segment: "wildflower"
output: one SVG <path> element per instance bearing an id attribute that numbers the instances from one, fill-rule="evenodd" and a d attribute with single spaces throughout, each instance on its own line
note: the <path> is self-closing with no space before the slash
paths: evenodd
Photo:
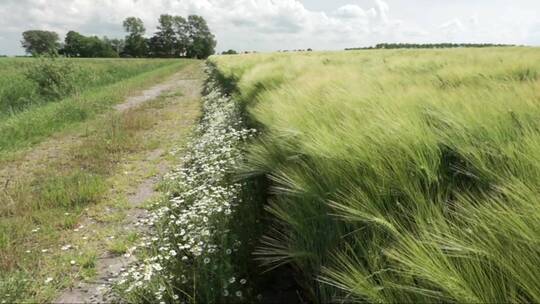
<path id="1" fill-rule="evenodd" d="M 75 265 L 76 263 L 76 261 L 75 260 L 71 260 L 70 263 L 71 265 Z"/>
<path id="2" fill-rule="evenodd" d="M 45 278 L 47 279 L 43 282 L 46 284 L 51 283 L 49 282 L 53 281 L 53 278 L 51 277 L 47 277 L 49 278 Z"/>
<path id="3" fill-rule="evenodd" d="M 176 269 L 176 259 L 171 258 L 183 253 L 180 260 L 186 262 L 192 257 L 197 260 L 200 255 L 205 265 L 211 263 L 211 254 L 221 249 L 223 244 L 212 242 L 225 238 L 231 231 L 216 227 L 223 217 L 232 214 L 240 201 L 240 196 L 243 185 L 239 183 L 229 183 L 227 174 L 235 169 L 244 159 L 239 144 L 253 134 L 252 130 L 242 129 L 243 123 L 235 103 L 211 84 L 208 84 L 209 92 L 203 99 L 203 116 L 196 130 L 197 138 L 185 149 L 182 162 L 183 166 L 166 175 L 165 181 L 181 191 L 168 191 L 169 201 L 163 205 L 156 203 L 154 211 L 148 215 L 148 218 L 139 220 L 139 224 L 150 227 L 163 227 L 158 233 L 142 240 L 140 247 L 155 247 L 154 255 L 147 258 L 140 264 L 130 267 L 129 275 L 121 275 L 129 284 L 124 290 L 129 293 L 135 288 L 152 285 L 145 283 L 157 276 L 161 280 L 170 281 L 174 275 L 163 266 L 172 264 L 172 269 Z M 159 301 L 165 289 L 162 285 L 154 298 Z M 182 284 L 187 284 L 191 278 L 179 273 Z M 227 281 L 231 284 L 236 283 L 236 278 L 232 277 Z M 233 252 L 232 248 L 225 251 L 229 256 Z M 181 149 L 173 149 L 172 154 L 176 154 Z M 224 296 L 229 296 L 227 289 L 223 291 Z M 240 283 L 244 284 L 248 281 L 241 278 Z M 242 297 L 241 291 L 235 293 L 238 297 Z M 175 301 L 179 296 L 172 296 Z M 217 270 L 217 264 L 212 267 Z M 192 267 L 187 262 L 187 267 Z"/>

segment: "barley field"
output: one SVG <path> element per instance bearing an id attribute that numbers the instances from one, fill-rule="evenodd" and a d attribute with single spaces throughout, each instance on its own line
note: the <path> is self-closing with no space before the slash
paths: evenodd
<path id="1" fill-rule="evenodd" d="M 340 302 L 409 303 L 442 302 L 475 303 L 540 302 L 540 209 L 538 203 L 540 180 L 540 49 L 512 48 L 417 50 L 383 50 L 217 56 L 209 58 L 224 88 L 230 89 L 252 126 L 260 131 L 258 139 L 247 148 L 247 163 L 239 172 L 240 176 L 265 178 L 271 187 L 261 195 L 266 199 L 270 223 L 255 252 L 256 257 L 269 269 L 293 269 L 309 300 L 318 303 Z"/>

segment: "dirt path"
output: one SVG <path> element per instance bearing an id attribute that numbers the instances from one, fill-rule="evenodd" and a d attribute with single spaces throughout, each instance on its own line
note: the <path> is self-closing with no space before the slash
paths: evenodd
<path id="1" fill-rule="evenodd" d="M 124 167 L 130 170 L 139 172 L 139 180 L 130 183 L 129 178 L 121 177 L 127 173 L 122 171 L 119 178 L 127 179 L 128 186 L 118 190 L 113 186 L 110 191 L 126 198 L 128 207 L 122 209 L 106 208 L 105 212 L 110 213 L 119 212 L 123 213 L 123 219 L 120 223 L 119 235 L 126 235 L 135 232 L 139 233 L 149 228 L 144 224 L 147 212 L 142 205 L 157 196 L 155 188 L 161 177 L 170 169 L 174 162 L 169 156 L 170 149 L 178 139 L 173 135 L 179 124 L 192 124 L 194 121 L 183 121 L 171 119 L 156 124 L 149 132 L 149 136 L 159 137 L 167 145 L 161 145 L 134 159 L 123 160 Z M 105 249 L 100 254 L 96 262 L 94 279 L 90 281 L 79 282 L 64 292 L 56 299 L 54 303 L 97 303 L 110 302 L 107 292 L 119 273 L 135 260 L 129 250 L 124 254 L 113 253 Z M 169 80 L 144 91 L 140 95 L 130 97 L 123 103 L 118 105 L 114 108 L 120 112 L 130 110 L 141 107 L 148 102 L 164 96 L 170 96 L 176 101 L 172 104 L 168 103 L 160 109 L 162 115 L 173 114 L 166 111 L 188 111 L 182 108 L 182 102 L 198 100 L 200 96 L 202 81 L 199 73 L 195 70 L 194 74 L 182 72 L 175 75 Z M 107 225 L 99 222 L 98 215 L 83 217 L 79 226 L 87 227 L 88 231 L 92 231 L 93 227 Z"/>
<path id="2" fill-rule="evenodd" d="M 119 255 L 104 251 L 97 261 L 96 270 L 97 275 L 93 281 L 87 282 L 80 282 L 76 287 L 66 291 L 58 298 L 56 299 L 55 303 L 100 303 L 109 302 L 113 300 L 108 298 L 107 293 L 110 289 L 111 285 L 122 270 L 135 261 L 134 257 L 130 254 Z M 145 220 L 147 211 L 141 208 L 141 205 L 152 198 L 156 195 L 155 186 L 159 181 L 159 177 L 166 173 L 168 168 L 167 164 L 163 162 L 157 175 L 142 182 L 137 189 L 134 189 L 135 193 L 129 195 L 128 202 L 132 207 L 127 213 L 126 218 L 123 223 L 126 232 L 141 232 L 147 228 L 140 224 L 140 220 Z M 91 224 L 91 219 L 84 219 L 85 224 Z M 162 150 L 156 150 L 157 153 Z"/>
<path id="3" fill-rule="evenodd" d="M 5 181 L 11 181 L 16 173 L 18 179 L 24 178 L 23 174 L 30 175 L 37 170 L 46 170 L 49 163 L 56 162 L 62 162 L 64 157 L 70 150 L 80 145 L 83 134 L 78 133 L 72 134 L 56 134 L 47 140 L 39 144 L 27 151 L 21 151 L 15 154 L 12 158 L 18 161 L 12 161 L 12 159 L 0 160 L 0 180 Z M 136 95 L 128 97 L 124 103 L 118 104 L 113 108 L 119 112 L 123 112 L 137 107 L 146 102 L 156 98 L 165 93 L 175 89 L 181 90 L 184 98 L 193 98 L 198 96 L 200 92 L 200 70 L 191 70 L 178 72 L 165 82 L 156 85 Z M 20 153 L 24 157 L 18 157 Z"/>

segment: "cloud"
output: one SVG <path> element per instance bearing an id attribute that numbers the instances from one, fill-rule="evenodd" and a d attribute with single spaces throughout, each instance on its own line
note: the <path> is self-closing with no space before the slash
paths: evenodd
<path id="1" fill-rule="evenodd" d="M 475 15 L 470 16 L 469 21 L 469 23 L 473 26 L 478 26 L 480 23 L 479 16 L 477 14 L 473 14 Z"/>
<path id="2" fill-rule="evenodd" d="M 382 22 L 387 23 L 389 19 L 388 18 L 388 13 L 390 9 L 388 4 L 385 2 L 381 0 L 376 0 L 376 6 L 378 15 L 380 18 Z"/>
<path id="3" fill-rule="evenodd" d="M 374 27 L 389 21 L 388 15 L 389 7 L 383 0 L 377 0 L 374 7 L 364 7 L 354 4 L 348 4 L 329 12 L 310 10 L 297 0 L 126 0 L 57 0 L 53 1 L 37 0 L 5 0 L 0 3 L 0 12 L 3 17 L 0 21 L 0 33 L 7 32 L 20 33 L 26 29 L 37 28 L 56 31 L 63 35 L 70 30 L 81 31 L 85 34 L 117 36 L 123 36 L 121 22 L 127 16 L 139 16 L 145 23 L 148 35 L 154 33 L 158 15 L 164 13 L 185 15 L 190 14 L 199 14 L 205 16 L 218 37 L 218 41 L 226 47 L 245 47 L 251 43 L 238 40 L 255 39 L 268 42 L 258 47 L 263 50 L 277 47 L 273 42 L 277 38 L 284 42 L 280 47 L 285 48 L 300 47 L 299 43 L 307 43 L 320 45 L 325 48 L 332 48 L 326 42 L 338 38 L 353 45 L 359 42 L 361 36 L 372 31 Z M 229 41 L 235 33 L 235 41 Z M 18 16 L 28 16 L 23 19 Z"/>
<path id="4" fill-rule="evenodd" d="M 355 18 L 366 18 L 367 14 L 365 10 L 360 7 L 361 6 L 351 4 L 347 4 L 336 9 L 335 16 L 338 18 L 350 19 Z"/>
<path id="5" fill-rule="evenodd" d="M 462 22 L 459 18 L 455 18 L 451 20 L 444 23 L 439 26 L 439 30 L 440 29 L 442 34 L 449 38 L 453 38 L 458 34 L 465 31 L 465 27 Z"/>
<path id="6" fill-rule="evenodd" d="M 532 25 L 529 29 L 527 34 L 526 41 L 527 43 L 536 45 L 540 45 L 540 19 L 538 22 Z"/>
<path id="7" fill-rule="evenodd" d="M 484 17 L 485 9 L 471 16 L 471 12 L 465 4 L 461 14 L 451 15 L 458 11 L 446 13 L 445 4 L 430 1 L 417 11 L 402 9 L 411 2 L 393 1 L 391 6 L 383 0 L 361 1 L 355 0 L 323 10 L 309 9 L 308 1 L 290 0 L 53 0 L 0 0 L 0 36 L 6 37 L 0 45 L 0 53 L 21 53 L 20 34 L 26 29 L 43 29 L 56 31 L 62 36 L 69 30 L 75 30 L 87 35 L 121 37 L 125 35 L 121 26 L 123 19 L 129 16 L 136 16 L 142 18 L 147 28 L 147 35 L 152 35 L 155 31 L 158 16 L 163 13 L 180 15 L 197 14 L 204 16 L 218 39 L 218 49 L 253 49 L 263 51 L 311 47 L 317 49 L 340 49 L 353 46 L 364 46 L 380 42 L 425 42 L 447 40 L 491 40 L 504 42 L 514 40 L 538 41 L 538 30 L 518 16 L 521 11 L 516 11 L 507 17 L 522 23 L 502 23 L 498 18 Z M 486 0 L 477 0 L 499 13 L 505 13 L 505 6 L 497 7 Z M 313 3 L 318 2 L 330 6 L 326 0 L 309 0 Z"/>

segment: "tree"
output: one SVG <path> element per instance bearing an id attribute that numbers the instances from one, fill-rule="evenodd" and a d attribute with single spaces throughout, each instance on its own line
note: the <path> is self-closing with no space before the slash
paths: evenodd
<path id="1" fill-rule="evenodd" d="M 238 54 L 237 51 L 233 50 L 234 49 L 230 49 L 226 51 L 224 51 L 223 50 L 222 55 L 234 55 Z"/>
<path id="2" fill-rule="evenodd" d="M 181 16 L 161 15 L 159 19 L 159 23 L 158 30 L 152 38 L 150 38 L 148 42 L 151 55 L 157 57 L 181 57 L 186 56 L 186 51 L 189 44 L 187 20 Z"/>
<path id="3" fill-rule="evenodd" d="M 34 30 L 24 31 L 22 35 L 24 40 L 20 41 L 28 54 L 36 55 L 49 54 L 56 54 L 60 46 L 59 41 L 59 37 L 57 33 L 50 31 Z"/>
<path id="4" fill-rule="evenodd" d="M 203 17 L 195 15 L 189 15 L 187 22 L 188 44 L 186 52 L 187 57 L 193 58 L 204 59 L 215 53 L 215 49 L 216 43 L 215 36 L 211 33 L 206 21 Z"/>
<path id="5" fill-rule="evenodd" d="M 129 17 L 124 20 L 123 24 L 124 28 L 128 33 L 125 40 L 124 54 L 128 56 L 135 57 L 145 57 L 148 52 L 147 41 L 143 36 L 146 30 L 144 26 L 143 21 L 139 18 L 133 17 Z"/>
<path id="6" fill-rule="evenodd" d="M 168 15 L 164 14 L 159 17 L 158 32 L 156 32 L 155 36 L 150 39 L 149 45 L 152 52 L 154 56 L 161 57 L 173 57 L 176 55 L 178 46 L 177 37 L 175 29 L 175 17 Z"/>
<path id="7" fill-rule="evenodd" d="M 90 37 L 84 37 L 84 53 L 80 57 L 90 57 L 88 58 L 96 57 L 107 58 L 118 57 L 118 54 L 114 50 L 111 45 L 106 42 L 105 39 L 101 39 L 95 35 Z"/>
<path id="8" fill-rule="evenodd" d="M 173 22 L 174 20 L 174 28 L 176 36 L 177 45 L 176 46 L 176 56 L 182 57 L 186 56 L 187 50 L 189 43 L 189 39 L 188 32 L 189 28 L 187 20 L 181 16 L 175 16 Z"/>
<path id="9" fill-rule="evenodd" d="M 61 51 L 63 55 L 70 57 L 84 57 L 88 58 L 99 57 L 118 57 L 118 54 L 113 47 L 107 38 L 100 39 L 99 37 L 95 36 L 86 37 L 74 31 L 71 31 L 67 33 L 65 40 L 64 47 Z"/>
<path id="10" fill-rule="evenodd" d="M 149 54 L 148 53 L 149 57 L 162 57 L 163 49 L 163 42 L 160 36 L 154 35 L 147 41 Z"/>
<path id="11" fill-rule="evenodd" d="M 112 39 L 107 39 L 110 46 L 114 49 L 117 54 L 119 54 L 123 53 L 125 45 L 125 43 L 124 39 L 120 39 L 114 38 Z"/>
<path id="12" fill-rule="evenodd" d="M 65 37 L 64 46 L 62 50 L 62 54 L 68 57 L 79 57 L 83 51 L 84 40 L 84 36 L 74 31 L 69 31 Z"/>

